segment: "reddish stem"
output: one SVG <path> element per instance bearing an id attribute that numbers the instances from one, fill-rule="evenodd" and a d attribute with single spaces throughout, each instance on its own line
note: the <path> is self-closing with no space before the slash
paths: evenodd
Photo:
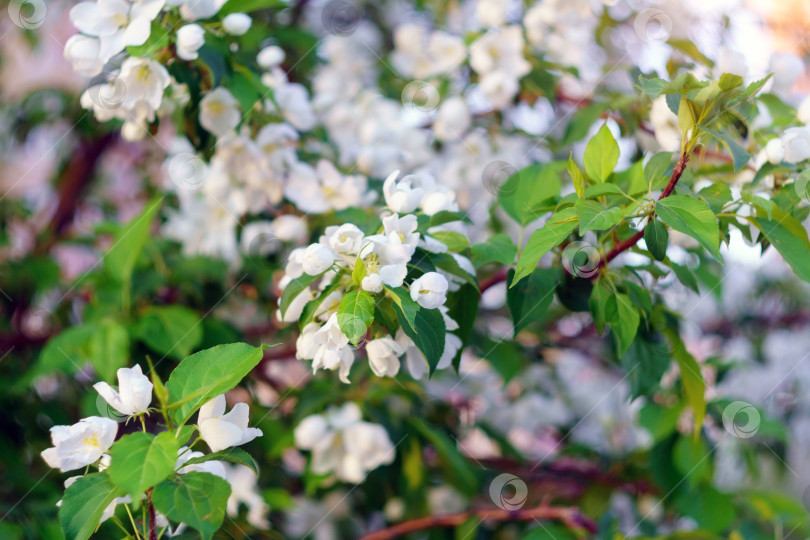
<path id="1" fill-rule="evenodd" d="M 415 532 L 440 527 L 457 527 L 472 517 L 476 517 L 482 521 L 530 521 L 547 520 L 558 521 L 573 530 L 585 530 L 592 534 L 597 532 L 597 527 L 595 523 L 584 515 L 575 507 L 554 507 L 542 505 L 533 508 L 510 511 L 497 508 L 473 510 L 451 514 L 434 516 L 426 516 L 405 521 L 387 528 L 367 534 L 360 540 L 388 540 L 396 538 Z"/>

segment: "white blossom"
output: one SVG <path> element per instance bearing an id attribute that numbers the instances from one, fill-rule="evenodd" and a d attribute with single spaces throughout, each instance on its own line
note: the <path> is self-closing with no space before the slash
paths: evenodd
<path id="1" fill-rule="evenodd" d="M 241 117 L 238 102 L 228 90 L 222 87 L 217 87 L 203 98 L 200 103 L 200 124 L 208 131 L 220 137 L 229 133 L 239 124 Z"/>
<path id="2" fill-rule="evenodd" d="M 205 404 L 200 409 L 198 415 L 198 425 L 201 437 L 209 446 L 212 452 L 220 451 L 232 446 L 238 446 L 251 441 L 262 434 L 261 429 L 248 427 L 249 417 L 249 406 L 245 403 L 237 403 L 229 413 L 225 414 L 226 404 L 225 396 L 221 394 Z"/>
<path id="3" fill-rule="evenodd" d="M 404 348 L 388 335 L 384 337 L 372 340 L 366 343 L 366 350 L 370 366 L 375 375 L 382 377 L 393 377 L 398 373 L 400 366 L 399 357 L 405 352 Z"/>
<path id="4" fill-rule="evenodd" d="M 205 44 L 205 31 L 200 25 L 193 23 L 182 26 L 177 32 L 176 47 L 177 56 L 184 60 L 190 61 L 198 58 L 198 50 Z"/>
<path id="5" fill-rule="evenodd" d="M 51 428 L 51 439 L 54 446 L 43 451 L 41 455 L 48 465 L 53 468 L 57 468 L 64 472 L 81 468 L 96 462 L 113 444 L 118 428 L 118 423 L 110 418 L 92 416 L 70 426 L 55 426 Z"/>
<path id="6" fill-rule="evenodd" d="M 151 402 L 153 385 L 149 379 L 143 374 L 139 364 L 132 368 L 121 368 L 117 370 L 118 392 L 105 382 L 95 383 L 94 388 L 108 404 L 122 414 L 129 416 L 146 412 Z"/>
<path id="7" fill-rule="evenodd" d="M 436 272 L 427 272 L 415 280 L 410 286 L 410 292 L 411 298 L 421 306 L 427 309 L 434 309 L 443 305 L 446 300 L 446 295 L 448 288 L 448 281 L 444 276 Z"/>
<path id="8" fill-rule="evenodd" d="M 243 35 L 250 29 L 252 22 L 251 17 L 243 13 L 233 13 L 226 15 L 222 22 L 224 31 L 229 34 L 239 36 Z"/>
<path id="9" fill-rule="evenodd" d="M 312 244 L 306 248 L 303 255 L 302 264 L 303 271 L 310 275 L 319 275 L 328 269 L 334 262 L 334 253 L 330 248 L 322 244 Z"/>

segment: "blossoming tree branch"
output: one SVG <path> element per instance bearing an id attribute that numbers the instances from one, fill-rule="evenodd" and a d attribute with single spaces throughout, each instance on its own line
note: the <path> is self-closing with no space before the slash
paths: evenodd
<path id="1" fill-rule="evenodd" d="M 178 535 L 250 537 L 275 528 L 292 538 L 489 538 L 664 537 L 688 530 L 697 537 L 754 538 L 810 533 L 798 502 L 777 492 L 723 489 L 712 463 L 728 432 L 752 462 L 778 432 L 775 428 L 749 439 L 734 422 L 738 409 L 716 393 L 718 374 L 735 369 L 731 362 L 710 364 L 691 347 L 690 310 L 675 300 L 689 294 L 713 295 L 736 264 L 728 255 L 746 243 L 764 257 L 776 252 L 790 283 L 810 282 L 810 240 L 803 222 L 807 217 L 810 101 L 790 90 L 804 69 L 799 58 L 775 54 L 766 72 L 753 73 L 728 49 L 717 59 L 678 32 L 709 19 L 670 2 L 644 10 L 629 2 L 471 0 L 457 3 L 289 2 L 274 0 L 91 0 L 72 4 L 68 16 L 76 32 L 64 43 L 64 57 L 87 83 L 78 101 L 103 147 L 143 149 L 143 206 L 123 223 L 105 222 L 74 240 L 98 247 L 100 259 L 52 298 L 53 326 L 22 381 L 41 389 L 50 381 L 83 405 L 61 411 L 40 457 L 66 476 L 57 516 L 65 538 L 120 537 L 152 539 Z M 40 244 L 39 255 L 65 239 L 56 235 Z M 40 346 L 11 336 L 14 346 Z"/>

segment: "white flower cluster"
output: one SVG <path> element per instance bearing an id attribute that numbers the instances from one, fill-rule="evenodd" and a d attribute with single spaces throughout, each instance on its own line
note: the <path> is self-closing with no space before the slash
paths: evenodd
<path id="1" fill-rule="evenodd" d="M 318 276 L 319 285 L 306 287 L 296 295 L 284 313 L 278 312 L 278 318 L 283 322 L 297 322 L 309 301 L 317 301 L 318 306 L 312 315 L 314 320 L 304 326 L 296 344 L 298 359 L 312 360 L 313 372 L 320 369 L 339 370 L 340 379 L 346 383 L 354 358 L 354 348 L 339 322 L 337 310 L 343 297 L 352 289 L 374 294 L 390 294 L 390 290 L 405 286 L 408 266 L 418 249 L 433 253 L 448 253 L 448 246 L 430 235 L 452 227 L 453 223 L 432 227 L 423 235 L 418 230 L 418 217 L 410 212 L 420 209 L 426 217 L 442 211 L 454 211 L 458 209 L 451 191 L 439 186 L 431 176 L 424 174 L 407 175 L 397 181 L 399 172 L 395 172 L 385 180 L 383 191 L 388 208 L 394 212 L 382 217 L 382 230 L 369 236 L 352 223 L 327 227 L 319 242 L 292 251 L 279 285 L 282 290 L 295 280 L 307 276 Z M 365 346 L 372 371 L 379 376 L 396 376 L 400 367 L 399 358 L 405 354 L 412 377 L 421 378 L 427 370 L 426 359 L 401 328 L 393 337 L 383 330 L 373 331 Z M 442 270 L 424 272 L 407 284 L 410 299 L 424 309 L 441 309 L 447 331 L 457 330 L 458 326 L 448 315 L 444 306 L 448 291 L 459 288 L 461 278 Z M 437 368 L 447 368 L 462 345 L 458 336 L 447 332 L 443 354 Z M 464 272 L 474 275 L 474 270 L 469 260 L 453 252 L 451 257 Z"/>
<path id="2" fill-rule="evenodd" d="M 108 452 L 115 442 L 118 431 L 118 422 L 110 417 L 90 416 L 70 426 L 55 426 L 51 428 L 51 438 L 54 446 L 43 451 L 41 456 L 50 467 L 66 472 L 83 468 L 95 464 L 101 472 L 110 466 L 111 457 Z M 255 527 L 269 528 L 266 518 L 268 507 L 256 490 L 257 477 L 249 468 L 241 466 L 231 466 L 222 461 L 212 460 L 183 467 L 189 459 L 203 456 L 202 452 L 192 451 L 186 446 L 179 448 L 175 469 L 180 475 L 193 470 L 215 474 L 230 482 L 233 491 L 228 502 L 228 513 L 234 516 L 238 514 L 238 504 L 245 503 L 249 508 L 248 518 Z M 202 406 L 199 411 L 197 427 L 201 438 L 213 452 L 244 444 L 263 434 L 260 429 L 248 427 L 248 404 L 238 402 L 229 413 L 225 413 L 226 404 L 225 395 L 219 395 Z M 153 383 L 142 373 L 141 367 L 137 365 L 133 368 L 122 368 L 117 371 L 118 390 L 104 382 L 95 383 L 94 387 L 101 397 L 116 411 L 127 418 L 148 413 L 152 398 Z M 102 522 L 111 517 L 117 504 L 133 502 L 129 495 L 114 499 L 101 517 Z M 76 481 L 80 475 L 66 479 L 65 488 Z M 168 522 L 164 516 L 159 516 L 160 527 L 168 526 Z"/>
<path id="3" fill-rule="evenodd" d="M 395 455 L 394 447 L 386 431 L 381 425 L 363 421 L 360 409 L 355 403 L 349 402 L 340 407 L 331 407 L 322 415 L 316 414 L 304 418 L 294 431 L 295 444 L 298 448 L 312 451 L 311 471 L 316 474 L 325 474 L 334 473 L 339 480 L 354 483 L 361 483 L 370 471 L 380 466 L 393 462 Z"/>

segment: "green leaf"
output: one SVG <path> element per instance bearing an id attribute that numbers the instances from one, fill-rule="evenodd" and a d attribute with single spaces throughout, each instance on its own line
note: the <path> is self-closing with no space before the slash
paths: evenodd
<path id="1" fill-rule="evenodd" d="M 637 332 L 640 320 L 640 316 L 638 311 L 626 294 L 617 293 L 610 296 L 606 304 L 606 319 L 610 324 L 612 330 L 617 339 L 619 356 L 624 354 L 630 346 Z"/>
<path id="2" fill-rule="evenodd" d="M 685 477 L 692 487 L 710 479 L 712 474 L 712 459 L 708 449 L 701 438 L 687 437 L 680 436 L 675 444 L 673 451 L 673 461 L 677 470 Z"/>
<path id="3" fill-rule="evenodd" d="M 702 126 L 699 127 L 720 141 L 728 150 L 732 156 L 734 171 L 737 172 L 743 168 L 750 159 L 750 155 L 728 134 L 710 130 Z"/>
<path id="4" fill-rule="evenodd" d="M 672 158 L 672 154 L 668 152 L 660 152 L 653 155 L 644 167 L 644 177 L 648 185 L 648 189 L 653 190 L 657 189 L 665 184 L 669 176 L 667 173 Z"/>
<path id="5" fill-rule="evenodd" d="M 585 170 L 589 177 L 598 182 L 605 182 L 612 172 L 618 162 L 620 153 L 618 144 L 606 124 L 603 124 L 595 136 L 588 142 L 583 159 Z"/>
<path id="6" fill-rule="evenodd" d="M 133 500 L 137 500 L 144 491 L 162 481 L 173 472 L 179 448 L 179 441 L 175 439 L 172 432 L 164 431 L 156 436 L 141 431 L 125 435 L 114 444 L 110 450 L 111 462 L 107 471 L 111 481 L 132 496 Z"/>
<path id="7" fill-rule="evenodd" d="M 607 305 L 608 301 L 614 293 L 602 283 L 602 279 L 598 279 L 594 285 L 589 298 L 589 308 L 597 331 L 601 334 L 604 330 L 604 326 L 608 323 Z"/>
<path id="8" fill-rule="evenodd" d="M 315 298 L 307 303 L 304 307 L 298 321 L 299 327 L 302 331 L 305 325 L 313 321 L 315 315 L 322 304 L 333 292 L 341 286 L 340 281 L 335 281 Z M 357 264 L 355 268 L 360 267 L 365 268 L 364 264 Z"/>
<path id="9" fill-rule="evenodd" d="M 176 403 L 182 402 L 172 413 L 175 423 L 184 424 L 198 408 L 218 395 L 226 392 L 234 387 L 258 364 L 262 357 L 262 348 L 253 347 L 244 343 L 237 343 L 217 346 L 196 353 L 182 360 L 171 374 L 166 385 L 171 399 Z"/>
<path id="10" fill-rule="evenodd" d="M 648 250 L 657 261 L 662 261 L 666 258 L 669 236 L 665 225 L 660 220 L 653 218 L 647 225 L 644 232 L 644 239 Z"/>
<path id="11" fill-rule="evenodd" d="M 626 211 L 620 207 L 614 207 L 606 208 L 597 202 L 590 200 L 581 199 L 576 202 L 575 208 L 579 219 L 579 233 L 582 237 L 586 232 L 593 230 L 601 231 L 609 229 L 621 222 Z"/>
<path id="12" fill-rule="evenodd" d="M 678 231 L 693 237 L 719 261 L 722 261 L 719 250 L 719 228 L 716 217 L 709 207 L 703 202 L 686 196 L 672 195 L 658 201 L 655 206 L 655 212 L 667 225 Z"/>
<path id="13" fill-rule="evenodd" d="M 589 105 L 576 111 L 571 118 L 571 120 L 566 127 L 565 133 L 560 145 L 567 146 L 582 139 L 587 136 L 592 125 L 598 120 L 601 115 L 607 108 L 607 103 L 596 102 Z"/>
<path id="14" fill-rule="evenodd" d="M 551 162 L 542 164 L 534 164 L 518 171 L 508 178 L 499 191 L 498 195 L 499 203 L 506 212 L 521 225 L 525 225 L 538 218 L 544 205 L 560 194 L 561 186 L 559 175 L 566 164 L 558 162 Z"/>
<path id="15" fill-rule="evenodd" d="M 89 343 L 91 357 L 93 366 L 97 374 L 105 381 L 115 381 L 117 370 L 129 363 L 130 339 L 126 328 L 121 324 L 112 320 L 104 320 L 97 325 Z"/>
<path id="16" fill-rule="evenodd" d="M 139 256 L 148 238 L 152 222 L 160 207 L 162 199 L 156 199 L 148 203 L 142 213 L 133 219 L 114 236 L 112 246 L 106 253 L 104 257 L 104 266 L 107 273 L 121 283 L 126 283 L 130 281 L 133 270 Z"/>
<path id="17" fill-rule="evenodd" d="M 404 317 L 408 325 L 413 328 L 416 324 L 415 320 L 420 307 L 415 301 L 413 301 L 408 291 L 402 287 L 390 288 L 386 288 L 388 295 L 395 304 L 398 318 L 399 318 L 400 314 Z"/>
<path id="18" fill-rule="evenodd" d="M 701 370 L 695 358 L 687 351 L 683 342 L 677 332 L 672 329 L 667 329 L 663 332 L 670 342 L 672 350 L 672 356 L 678 363 L 681 375 L 681 381 L 688 403 L 692 407 L 695 421 L 694 433 L 698 437 L 706 413 L 705 384 Z"/>
<path id="19" fill-rule="evenodd" d="M 161 354 L 178 359 L 188 356 L 201 341 L 203 337 L 203 330 L 200 317 L 197 313 L 190 309 L 180 305 L 171 305 L 167 306 L 152 306 L 146 310 L 135 325 L 134 335 L 155 351 Z"/>
<path id="20" fill-rule="evenodd" d="M 628 349 L 621 357 L 621 364 L 626 371 L 631 385 L 631 392 L 633 397 L 651 394 L 658 386 L 663 376 L 670 364 L 670 359 L 667 348 L 659 334 L 653 333 L 639 332 Z"/>
<path id="21" fill-rule="evenodd" d="M 697 121 L 698 112 L 695 105 L 685 96 L 681 96 L 680 104 L 678 110 L 678 120 L 679 126 L 683 132 L 686 132 L 694 127 Z"/>
<path id="22" fill-rule="evenodd" d="M 428 227 L 433 227 L 452 222 L 463 221 L 471 224 L 471 220 L 465 215 L 458 212 L 443 210 L 429 216 Z"/>
<path id="23" fill-rule="evenodd" d="M 155 509 L 174 522 L 183 523 L 199 531 L 204 540 L 210 540 L 222 524 L 226 508 L 226 504 L 231 492 L 230 484 L 225 480 L 212 474 L 194 471 L 182 475 L 178 475 L 157 485 L 152 492 L 152 499 Z"/>
<path id="24" fill-rule="evenodd" d="M 552 215 L 546 224 L 531 235 L 518 260 L 515 275 L 510 287 L 514 286 L 518 281 L 533 271 L 542 256 L 563 242 L 578 226 L 578 219 L 574 208 L 567 208 Z"/>
<path id="25" fill-rule="evenodd" d="M 586 187 L 584 194 L 584 198 L 589 199 L 606 196 L 607 195 L 615 195 L 626 196 L 623 190 L 618 185 L 610 183 L 601 183 Z"/>
<path id="26" fill-rule="evenodd" d="M 411 417 L 410 422 L 435 449 L 440 458 L 442 467 L 447 470 L 447 477 L 451 483 L 463 493 L 471 495 L 478 491 L 478 481 L 472 463 L 464 457 L 458 449 L 455 443 L 447 434 L 434 428 L 418 417 Z"/>
<path id="27" fill-rule="evenodd" d="M 559 268 L 535 268 L 530 274 L 519 281 L 514 287 L 510 287 L 507 291 L 507 304 L 513 320 L 515 336 L 529 324 L 541 318 L 546 312 L 554 297 L 554 291 L 561 278 Z M 511 282 L 515 271 L 510 269 L 506 280 Z"/>
<path id="28" fill-rule="evenodd" d="M 680 39 L 672 38 L 667 40 L 667 44 L 687 55 L 693 59 L 698 61 L 710 68 L 714 67 L 714 62 L 699 51 L 697 47 L 692 41 L 685 39 Z"/>
<path id="29" fill-rule="evenodd" d="M 460 233 L 453 231 L 437 231 L 435 232 L 429 233 L 430 236 L 447 246 L 449 251 L 456 252 L 461 252 L 465 250 L 469 247 L 469 241 L 467 237 Z"/>
<path id="30" fill-rule="evenodd" d="M 414 343 L 424 356 L 429 367 L 429 376 L 433 374 L 445 349 L 446 329 L 444 319 L 439 309 L 427 309 L 419 307 L 415 315 L 413 324 L 411 324 L 402 307 L 404 303 L 400 304 L 395 301 L 394 305 L 400 325 L 405 333 Z"/>
<path id="31" fill-rule="evenodd" d="M 802 237 L 797 236 L 779 222 L 765 218 L 749 218 L 757 227 L 788 264 L 797 276 L 804 281 L 810 282 L 810 244 L 805 231 Z"/>
<path id="32" fill-rule="evenodd" d="M 89 539 L 98 526 L 104 511 L 115 498 L 125 495 L 125 491 L 114 485 L 106 472 L 89 473 L 78 479 L 65 490 L 58 513 L 62 530 L 68 540 L 84 540 Z"/>
<path id="33" fill-rule="evenodd" d="M 348 337 L 352 344 L 356 345 L 365 334 L 374 319 L 374 311 L 375 303 L 370 293 L 362 291 L 352 291 L 346 294 L 341 301 L 337 313 L 337 320 L 340 327 L 344 334 Z"/>
<path id="34" fill-rule="evenodd" d="M 224 450 L 203 455 L 199 457 L 189 459 L 184 465 L 185 466 L 201 463 L 213 460 L 224 461 L 237 464 L 244 465 L 250 468 L 258 475 L 259 473 L 259 467 L 255 460 L 250 454 L 238 447 L 231 447 Z"/>
<path id="35" fill-rule="evenodd" d="M 693 272 L 686 266 L 675 263 L 671 261 L 667 261 L 667 264 L 671 267 L 677 278 L 683 285 L 691 289 L 696 293 L 700 293 L 698 282 Z"/>
<path id="36" fill-rule="evenodd" d="M 279 300 L 279 306 L 282 316 L 284 315 L 294 299 L 315 281 L 320 275 L 313 276 L 305 273 L 291 281 L 285 287 Z"/>
<path id="37" fill-rule="evenodd" d="M 567 170 L 571 178 L 578 197 L 583 199 L 585 190 L 585 179 L 584 175 L 576 163 L 574 162 L 572 154 L 569 154 L 569 159 L 567 165 Z"/>
<path id="38" fill-rule="evenodd" d="M 505 234 L 497 234 L 488 238 L 485 242 L 475 244 L 471 247 L 472 261 L 477 269 L 491 262 L 498 263 L 504 265 L 510 265 L 514 263 L 517 252 L 517 248 L 514 244 L 509 236 Z"/>
<path id="39" fill-rule="evenodd" d="M 728 185 L 717 182 L 700 190 L 699 195 L 704 198 L 711 209 L 714 213 L 719 213 L 725 204 L 731 201 L 733 197 L 730 189 Z"/>

